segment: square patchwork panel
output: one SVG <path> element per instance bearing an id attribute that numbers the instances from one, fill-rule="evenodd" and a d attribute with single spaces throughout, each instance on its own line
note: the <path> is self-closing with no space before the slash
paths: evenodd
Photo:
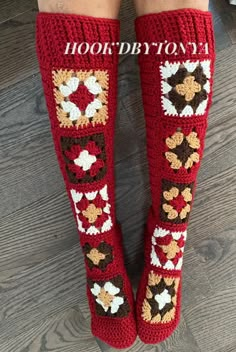
<path id="1" fill-rule="evenodd" d="M 123 288 L 123 280 L 121 274 L 107 281 L 93 281 L 88 278 L 88 285 L 93 296 L 95 301 L 96 311 L 97 315 L 102 316 L 117 317 L 121 318 L 127 316 L 130 311 L 130 307 L 127 299 L 124 293 Z"/>
<path id="2" fill-rule="evenodd" d="M 163 120 L 162 123 L 162 147 L 161 145 L 163 163 L 164 167 L 164 171 L 171 175 L 179 175 L 188 177 L 191 175 L 195 176 L 199 168 L 201 159 L 203 154 L 204 144 L 204 140 L 206 129 L 206 121 L 200 123 L 192 124 L 186 123 L 182 123 L 180 127 L 177 121 L 173 122 Z"/>
<path id="3" fill-rule="evenodd" d="M 73 189 L 70 191 L 74 204 L 76 216 L 77 220 L 78 230 L 82 233 L 90 235 L 95 235 L 107 232 L 111 229 L 113 225 L 112 220 L 110 214 L 110 207 L 108 193 L 107 188 L 107 184 L 101 189 L 96 191 L 90 192 L 79 192 Z"/>
<path id="4" fill-rule="evenodd" d="M 162 221 L 175 224 L 179 224 L 186 223 L 188 220 L 191 209 L 193 198 L 193 191 L 194 183 L 184 184 L 180 183 L 176 183 L 163 179 L 162 183 L 161 202 L 160 217 Z"/>
<path id="5" fill-rule="evenodd" d="M 108 118 L 108 106 L 107 108 L 108 100 L 107 98 L 108 94 L 109 77 L 107 71 L 97 70 L 80 70 L 78 71 L 61 69 L 52 71 L 53 76 L 54 92 L 55 101 L 56 101 L 57 118 L 61 127 L 68 128 L 83 128 L 88 126 L 105 125 Z"/>
<path id="6" fill-rule="evenodd" d="M 105 143 L 103 134 L 94 134 L 94 135 L 77 138 L 65 137 L 61 137 L 61 147 L 66 165 L 66 170 L 68 178 L 71 183 L 78 184 L 90 183 L 101 180 L 105 176 L 107 169 L 106 160 Z"/>
<path id="7" fill-rule="evenodd" d="M 104 241 L 103 241 L 96 247 L 92 246 L 88 243 L 87 243 L 83 246 L 83 250 L 88 266 L 90 269 L 97 268 L 101 270 L 101 271 L 105 271 L 108 265 L 113 262 L 113 247 L 109 244 Z"/>
<path id="8" fill-rule="evenodd" d="M 164 323 L 168 323 L 174 319 L 176 314 L 177 296 L 179 285 L 180 278 L 164 277 L 155 273 L 151 271 L 148 277 L 148 284 L 146 288 L 146 296 L 143 302 L 142 309 L 142 316 L 143 320 L 149 323 L 153 324 Z"/>
<path id="9" fill-rule="evenodd" d="M 171 231 L 160 227 L 156 227 L 153 234 L 152 239 L 152 248 L 150 258 L 151 256 L 151 264 L 156 267 L 161 268 L 168 270 L 181 270 L 183 261 L 183 253 L 187 235 L 187 231 Z"/>
<path id="10" fill-rule="evenodd" d="M 181 62 L 175 62 L 171 63 L 167 61 L 160 66 L 161 84 L 161 90 L 162 94 L 161 99 L 163 111 L 165 115 L 172 116 L 188 117 L 195 115 L 204 115 L 208 106 L 209 96 L 211 89 L 211 61 L 207 60 L 199 61 L 201 60 L 193 61 L 188 60 Z"/>

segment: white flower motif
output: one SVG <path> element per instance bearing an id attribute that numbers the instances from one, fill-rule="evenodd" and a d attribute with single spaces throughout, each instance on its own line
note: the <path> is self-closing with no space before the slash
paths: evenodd
<path id="1" fill-rule="evenodd" d="M 178 70 L 180 65 L 180 63 L 169 63 L 167 60 L 164 65 L 166 66 L 160 66 L 161 75 L 163 79 L 169 78 L 170 77 L 175 74 Z"/>
<path id="2" fill-rule="evenodd" d="M 164 265 L 161 263 L 155 250 L 155 248 L 157 245 L 157 238 L 162 238 L 168 235 L 172 236 L 173 240 L 177 241 L 183 236 L 184 241 L 186 241 L 187 235 L 187 231 L 180 231 L 172 232 L 169 230 L 160 227 L 156 227 L 153 233 L 152 240 L 151 238 L 152 246 L 152 247 L 150 255 L 150 259 L 151 265 L 158 267 L 163 267 L 164 269 L 171 270 L 181 270 L 181 269 L 183 262 L 183 257 L 180 258 L 175 266 L 172 260 L 167 260 Z M 180 249 L 183 254 L 184 251 L 184 246 L 180 248 Z"/>
<path id="3" fill-rule="evenodd" d="M 108 189 L 106 184 L 102 189 L 95 191 L 85 193 L 79 192 L 73 189 L 70 191 L 74 204 L 75 210 L 77 217 L 77 225 L 79 231 L 88 235 L 95 235 L 109 231 L 113 225 L 112 219 L 110 215 L 111 211 L 111 205 L 109 204 Z M 91 201 L 95 200 L 98 195 L 100 195 L 102 199 L 106 202 L 102 210 L 103 214 L 107 214 L 106 220 L 103 223 L 100 228 L 98 228 L 92 224 L 88 228 L 84 228 L 83 223 L 79 218 L 78 214 L 82 213 L 79 208 L 79 203 L 84 196 L 87 200 Z M 89 154 L 89 160 L 87 154 L 83 154 L 81 158 L 76 160 L 77 165 L 80 165 L 85 171 L 89 165 L 93 160 Z M 81 151 L 80 155 L 83 153 Z"/>
<path id="4" fill-rule="evenodd" d="M 85 228 L 84 230 L 83 225 L 78 216 L 78 214 L 76 217 L 77 221 L 78 229 L 80 232 L 85 233 Z"/>
<path id="5" fill-rule="evenodd" d="M 86 198 L 91 201 L 92 200 L 94 200 L 96 198 L 98 191 L 93 191 L 95 192 L 91 192 L 85 193 Z"/>
<path id="6" fill-rule="evenodd" d="M 163 96 L 161 97 L 162 101 L 162 105 L 163 109 L 166 113 L 167 115 L 171 115 L 176 116 L 178 115 L 176 108 L 173 105 L 170 100 Z"/>
<path id="7" fill-rule="evenodd" d="M 171 260 L 168 260 L 163 267 L 165 269 L 170 270 L 174 270 L 175 268 L 175 266 Z"/>
<path id="8" fill-rule="evenodd" d="M 166 81 L 162 81 L 161 83 L 162 87 L 162 93 L 165 94 L 169 93 L 172 89 L 172 86 L 167 83 Z"/>
<path id="9" fill-rule="evenodd" d="M 61 93 L 62 93 L 64 97 L 67 97 L 78 89 L 79 83 L 79 79 L 75 77 L 71 77 L 66 83 L 66 85 L 62 84 L 60 85 L 59 89 Z"/>
<path id="10" fill-rule="evenodd" d="M 94 226 L 90 226 L 88 230 L 87 229 L 87 234 L 90 235 L 95 235 L 99 234 L 99 230 Z M 84 231 L 85 233 L 85 230 Z"/>
<path id="11" fill-rule="evenodd" d="M 78 203 L 82 198 L 83 197 L 83 193 L 77 192 L 76 190 L 72 189 L 71 191 L 71 195 L 74 202 L 74 203 Z"/>
<path id="12" fill-rule="evenodd" d="M 194 62 L 190 62 L 188 59 L 187 61 L 183 63 L 184 67 L 188 70 L 188 72 L 192 73 L 196 68 L 198 64 L 199 66 L 199 61 Z"/>
<path id="13" fill-rule="evenodd" d="M 91 76 L 84 81 L 84 85 L 88 88 L 89 92 L 95 95 L 96 95 L 102 92 L 102 88 L 100 84 L 96 82 L 97 80 L 95 76 Z"/>
<path id="14" fill-rule="evenodd" d="M 104 223 L 101 229 L 101 233 L 103 233 L 110 230 L 111 229 L 113 224 L 111 218 L 109 217 Z"/>
<path id="15" fill-rule="evenodd" d="M 180 114 L 181 118 L 183 116 L 185 117 L 192 116 L 194 113 L 193 109 L 190 105 L 186 105 L 185 107 Z"/>
<path id="16" fill-rule="evenodd" d="M 108 196 L 107 185 L 106 185 L 99 191 L 101 192 L 99 192 L 101 196 L 104 201 L 108 201 Z"/>
<path id="17" fill-rule="evenodd" d="M 201 62 L 201 65 L 203 69 L 203 71 L 207 78 L 209 79 L 211 78 L 211 74 L 210 65 L 211 61 L 209 60 L 205 60 Z"/>
<path id="18" fill-rule="evenodd" d="M 91 168 L 92 164 L 96 162 L 97 158 L 93 155 L 90 155 L 88 151 L 87 150 L 83 150 L 80 154 L 78 158 L 74 159 L 74 164 L 78 166 L 82 167 L 83 171 L 87 171 Z"/>
<path id="19" fill-rule="evenodd" d="M 175 268 L 177 270 L 181 270 L 183 263 L 183 257 L 181 257 L 178 262 Z"/>
<path id="20" fill-rule="evenodd" d="M 79 83 L 79 79 L 76 77 L 72 77 L 65 83 L 67 84 L 61 84 L 59 88 L 60 91 L 65 98 L 68 98 L 69 96 L 70 95 L 78 89 Z M 76 120 L 81 116 L 81 112 L 79 108 L 73 103 L 69 101 L 62 101 L 61 104 L 62 107 L 65 112 L 69 113 L 69 118 L 71 121 L 75 121 Z"/>
<path id="21" fill-rule="evenodd" d="M 171 232 L 168 230 L 164 229 L 160 227 L 156 227 L 154 231 L 154 236 L 157 237 L 163 237 L 169 234 Z"/>
<path id="22" fill-rule="evenodd" d="M 61 104 L 62 107 L 65 112 L 69 113 L 69 118 L 71 121 L 75 121 L 76 120 L 81 116 L 81 112 L 79 108 L 73 103 L 69 101 L 62 101 Z"/>
<path id="23" fill-rule="evenodd" d="M 203 101 L 199 104 L 199 105 L 196 111 L 196 115 L 203 115 L 205 113 L 208 102 L 208 99 L 207 99 Z"/>
<path id="24" fill-rule="evenodd" d="M 165 306 L 166 304 L 171 303 L 171 295 L 169 294 L 167 289 L 166 289 L 160 294 L 156 294 L 155 297 L 154 297 L 159 306 L 159 310 L 162 310 Z"/>
<path id="25" fill-rule="evenodd" d="M 187 231 L 180 231 L 178 232 L 173 232 L 171 233 L 174 240 L 179 240 L 183 234 L 183 236 L 185 241 L 186 241 L 187 235 Z"/>
<path id="26" fill-rule="evenodd" d="M 89 104 L 88 105 L 85 111 L 85 115 L 89 118 L 95 117 L 94 116 L 97 111 L 97 110 L 101 109 L 103 105 L 102 104 L 100 100 L 98 99 L 94 99 L 94 101 Z"/>
<path id="27" fill-rule="evenodd" d="M 69 100 L 72 93 L 76 92 L 79 86 L 80 80 L 76 77 L 72 77 L 64 84 L 60 84 L 59 90 L 61 93 L 67 100 L 61 102 L 61 106 L 64 111 L 69 114 L 69 119 L 72 121 L 76 121 L 82 115 L 81 111 L 77 105 Z M 97 78 L 95 76 L 91 76 L 85 80 L 84 83 L 90 93 L 93 94 L 95 99 L 86 107 L 85 114 L 87 118 L 92 118 L 96 114 L 97 110 L 101 109 L 103 105 L 99 99 L 95 98 L 95 96 L 101 93 L 102 89 L 101 85 L 97 82 Z"/>
<path id="28" fill-rule="evenodd" d="M 120 291 L 120 289 L 115 286 L 110 282 L 106 282 L 103 288 L 96 283 L 93 284 L 95 285 L 91 289 L 92 294 L 96 297 L 96 302 L 103 307 L 104 311 L 107 312 L 109 308 L 111 309 L 111 313 L 114 314 L 118 311 L 120 306 L 124 303 L 124 298 L 122 297 L 116 296 Z M 108 295 L 110 301 L 108 305 L 107 302 L 103 301 L 102 298 L 104 295 Z"/>

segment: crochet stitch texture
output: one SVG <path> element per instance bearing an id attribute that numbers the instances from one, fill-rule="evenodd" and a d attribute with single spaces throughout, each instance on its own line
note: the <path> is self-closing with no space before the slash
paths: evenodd
<path id="1" fill-rule="evenodd" d="M 95 42 L 117 42 L 119 38 L 119 22 L 115 20 L 103 19 L 82 16 L 40 13 L 37 18 L 37 51 L 42 79 L 50 120 L 55 149 L 77 226 L 84 255 L 87 278 L 87 292 L 91 314 L 91 328 L 93 334 L 115 348 L 125 348 L 130 346 L 136 338 L 136 323 L 134 317 L 134 306 L 132 290 L 124 265 L 120 228 L 115 221 L 114 170 L 113 145 L 114 139 L 114 128 L 116 108 L 118 55 L 115 48 L 112 54 L 106 54 L 64 55 L 67 43 L 86 42 L 91 45 Z"/>
<path id="2" fill-rule="evenodd" d="M 140 54 L 139 59 L 146 127 L 147 141 L 147 151 L 149 163 L 152 203 L 148 218 L 145 236 L 145 266 L 137 294 L 137 314 L 138 334 L 143 342 L 153 344 L 157 343 L 167 338 L 176 328 L 180 319 L 182 278 L 181 271 L 189 217 L 192 207 L 196 183 L 196 179 L 203 153 L 208 114 L 212 98 L 212 89 L 215 55 L 212 19 L 210 13 L 191 9 L 183 9 L 176 11 L 171 11 L 139 17 L 136 21 L 137 40 L 142 43 L 163 42 L 182 43 L 186 49 L 185 53 L 180 51 L 170 55 L 163 51 L 160 56 L 156 54 L 157 49 L 152 47 L 149 55 Z M 199 47 L 203 44 L 208 44 L 208 51 L 194 53 L 188 43 L 195 43 Z"/>

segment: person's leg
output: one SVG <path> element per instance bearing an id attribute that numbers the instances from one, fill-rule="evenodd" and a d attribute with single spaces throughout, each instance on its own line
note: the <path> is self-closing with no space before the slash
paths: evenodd
<path id="1" fill-rule="evenodd" d="M 137 317 L 138 333 L 142 341 L 153 344 L 161 341 L 168 337 L 175 329 L 179 321 L 181 300 L 181 271 L 189 217 L 193 202 L 193 198 L 196 185 L 196 179 L 204 149 L 204 140 L 207 124 L 207 117 L 211 103 L 215 54 L 213 28 L 211 14 L 207 11 L 208 1 L 173 0 L 165 1 L 144 1 L 136 0 L 139 14 L 145 14 L 136 19 L 137 41 L 143 44 L 148 43 L 151 48 L 149 54 L 145 54 L 146 48 L 145 44 L 139 57 L 143 99 L 147 132 L 147 150 L 149 163 L 152 200 L 152 206 L 149 214 L 145 236 L 145 265 L 137 296 Z"/>
<path id="2" fill-rule="evenodd" d="M 84 256 L 87 276 L 87 291 L 91 313 L 91 325 L 93 334 L 112 346 L 118 348 L 125 348 L 130 346 L 136 338 L 136 324 L 134 316 L 134 306 L 132 290 L 124 265 L 120 228 L 117 224 L 115 216 L 114 163 L 113 151 L 115 118 L 117 101 L 117 84 L 118 50 L 116 45 L 111 53 L 107 49 L 99 53 L 100 48 L 105 49 L 107 44 L 119 42 L 119 21 L 111 18 L 117 15 L 110 7 L 111 0 L 104 0 L 89 2 L 85 9 L 85 1 L 71 1 L 65 0 L 66 7 L 61 14 L 58 7 L 45 7 L 40 3 L 40 12 L 37 18 L 37 51 L 55 148 L 78 229 L 80 241 Z M 92 11 L 91 7 L 100 3 L 104 11 Z M 119 1 L 112 1 L 115 10 L 118 6 Z M 57 13 L 47 13 L 48 9 Z M 65 15 L 64 10 L 69 13 Z"/>
<path id="3" fill-rule="evenodd" d="M 152 1 L 148 0 L 134 0 L 137 14 L 139 16 L 152 13 L 157 13 L 165 11 L 184 9 L 188 8 L 192 8 L 204 11 L 208 11 L 209 0 L 167 0 L 169 1 L 163 0 L 156 0 Z"/>
<path id="4" fill-rule="evenodd" d="M 66 14 L 74 14 L 90 16 L 101 18 L 105 18 L 116 19 L 118 16 L 121 0 L 93 0 L 92 2 L 87 0 L 38 0 L 39 11 L 42 12 L 63 13 Z"/>

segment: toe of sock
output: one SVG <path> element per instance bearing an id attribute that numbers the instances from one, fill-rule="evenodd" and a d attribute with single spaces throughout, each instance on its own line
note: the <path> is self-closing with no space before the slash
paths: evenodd
<path id="1" fill-rule="evenodd" d="M 154 271 L 149 268 L 145 268 L 138 291 L 136 305 L 138 335 L 143 342 L 147 344 L 156 344 L 168 338 L 174 331 L 178 325 L 180 319 L 181 303 L 181 276 L 177 273 L 170 274 L 165 271 Z"/>
<path id="2" fill-rule="evenodd" d="M 124 318 L 113 318 L 93 317 L 91 324 L 91 329 L 94 336 L 95 336 L 107 344 L 117 349 L 122 349 L 130 347 L 135 341 L 137 336 L 137 332 L 136 323 L 133 315 L 131 313 L 128 317 Z"/>

